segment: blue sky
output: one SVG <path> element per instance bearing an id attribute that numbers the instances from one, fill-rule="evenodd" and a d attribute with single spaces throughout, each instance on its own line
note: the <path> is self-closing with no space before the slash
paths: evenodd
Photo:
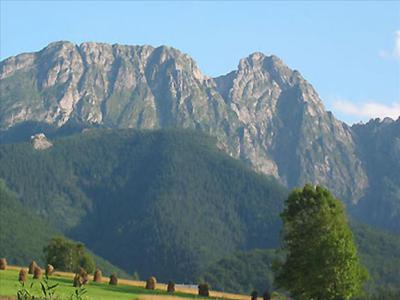
<path id="1" fill-rule="evenodd" d="M 213 76 L 224 74 L 236 68 L 239 60 L 253 52 L 258 51 L 279 56 L 293 69 L 298 69 L 316 89 L 328 109 L 333 111 L 338 118 L 350 123 L 375 117 L 391 116 L 395 118 L 400 115 L 400 2 L 392 1 L 387 2 L 357 1 L 353 2 L 335 1 L 282 2 L 260 1 L 248 2 L 208 1 L 189 2 L 177 1 L 172 2 L 100 1 L 1 1 L 0 55 L 1 59 L 23 52 L 38 51 L 52 41 L 68 40 L 79 44 L 84 41 L 92 41 L 127 44 L 150 44 L 155 46 L 164 44 L 175 47 L 192 56 L 206 75 Z"/>

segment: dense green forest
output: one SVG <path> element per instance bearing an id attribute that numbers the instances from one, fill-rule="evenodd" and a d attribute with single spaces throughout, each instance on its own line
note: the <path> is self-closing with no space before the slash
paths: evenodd
<path id="1" fill-rule="evenodd" d="M 41 151 L 35 150 L 30 143 L 0 144 L 0 176 L 14 195 L 9 202 L 16 206 L 15 211 L 25 211 L 37 220 L 43 220 L 70 238 L 84 242 L 88 248 L 129 273 L 138 272 L 142 278 L 154 274 L 160 281 L 193 282 L 200 278 L 207 279 L 213 288 L 237 292 L 248 292 L 254 289 L 260 290 L 273 285 L 271 267 L 275 255 L 273 250 L 259 250 L 279 247 L 281 222 L 279 216 L 288 193 L 287 189 L 272 178 L 255 173 L 242 163 L 233 159 L 217 148 L 214 139 L 202 134 L 190 131 L 172 130 L 148 131 L 91 129 L 82 133 L 52 140 L 54 147 Z M 399 265 L 400 241 L 398 237 L 354 223 L 353 228 L 361 257 L 375 280 L 368 288 L 379 286 L 400 286 Z M 19 253 L 24 253 L 25 247 L 20 248 L 6 256 L 18 258 Z M 44 244 L 51 237 L 46 233 L 37 244 Z M 5 222 L 9 228 L 16 216 Z M 27 254 L 32 257 L 33 250 Z"/>
<path id="2" fill-rule="evenodd" d="M 191 281 L 208 265 L 235 251 L 256 248 L 271 247 L 278 244 L 280 223 L 279 214 L 287 191 L 273 179 L 257 174 L 216 148 L 215 141 L 207 136 L 190 132 L 172 130 L 168 131 L 142 132 L 130 130 L 93 130 L 82 134 L 56 140 L 53 148 L 43 151 L 34 150 L 30 144 L 10 144 L 0 146 L 0 175 L 14 191 L 20 195 L 21 202 L 72 238 L 82 241 L 92 250 L 132 273 L 136 271 L 143 276 L 156 275 L 161 280 Z"/>
<path id="3" fill-rule="evenodd" d="M 274 275 L 272 266 L 274 262 L 279 257 L 275 249 L 256 249 L 245 252 L 240 251 L 220 260 L 217 262 L 209 266 L 205 272 L 199 277 L 200 281 L 209 282 L 213 289 L 215 289 L 227 292 L 238 292 L 251 295 L 249 294 L 253 291 L 257 291 L 262 294 L 263 291 L 267 288 L 272 291 L 274 284 Z"/>
<path id="4" fill-rule="evenodd" d="M 57 236 L 62 236 L 61 232 L 55 229 L 42 219 L 19 202 L 15 194 L 8 189 L 3 181 L 0 181 L 0 256 L 8 258 L 8 264 L 26 266 L 34 259 L 39 265 L 44 266 L 45 262 L 43 249 L 49 242 L 52 237 Z M 115 273 L 125 277 L 129 276 L 125 271 L 112 265 L 111 263 L 89 251 L 90 255 L 94 258 L 96 266 L 102 270 L 105 275 Z"/>
<path id="5" fill-rule="evenodd" d="M 28 209 L 18 201 L 16 195 L 7 188 L 4 182 L 0 180 L 0 240 L 1 256 L 8 258 L 8 263 L 12 264 L 23 265 L 28 264 L 31 260 L 35 260 L 41 264 L 43 263 L 43 259 L 42 252 L 43 248 L 49 241 L 52 236 L 60 233 L 40 219 L 35 212 L 33 212 Z"/>
<path id="6" fill-rule="evenodd" d="M 369 226 L 353 221 L 350 223 L 362 262 L 367 268 L 372 278 L 368 282 L 366 288 L 370 297 L 361 299 L 398 299 L 389 297 L 399 293 L 400 279 L 400 239 L 398 236 L 375 229 Z M 244 252 L 239 251 L 234 254 L 222 259 L 208 267 L 208 269 L 199 277 L 210 283 L 213 288 L 229 292 L 240 292 L 249 294 L 254 290 L 261 292 L 266 288 L 272 289 L 274 286 L 274 274 L 272 266 L 276 260 L 281 258 L 282 254 L 277 253 L 275 249 L 257 249 Z"/>

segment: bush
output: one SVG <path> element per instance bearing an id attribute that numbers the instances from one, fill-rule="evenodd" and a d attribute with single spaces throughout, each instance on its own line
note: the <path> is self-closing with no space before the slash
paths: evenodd
<path id="1" fill-rule="evenodd" d="M 79 272 L 80 268 L 84 268 L 87 272 L 92 273 L 95 269 L 95 263 L 92 257 L 86 250 L 83 244 L 73 242 L 62 237 L 53 237 L 50 242 L 49 245 L 44 248 L 44 253 L 47 264 L 51 264 L 54 268 L 62 271 L 75 272 Z"/>

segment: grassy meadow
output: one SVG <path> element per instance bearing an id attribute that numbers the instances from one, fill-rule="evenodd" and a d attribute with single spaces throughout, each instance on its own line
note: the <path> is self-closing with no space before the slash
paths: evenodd
<path id="1" fill-rule="evenodd" d="M 193 289 L 176 286 L 176 292 L 172 294 L 166 292 L 166 284 L 157 284 L 157 290 L 146 290 L 144 287 L 146 282 L 120 279 L 117 286 L 108 285 L 108 277 L 103 277 L 103 283 L 97 283 L 90 281 L 85 287 L 86 293 L 83 297 L 84 299 L 109 300 L 113 299 L 130 300 L 136 299 L 143 300 L 164 300 L 173 299 L 177 300 L 181 298 L 216 299 L 229 299 L 236 300 L 249 299 L 249 296 L 224 293 L 211 291 L 210 298 L 199 297 L 197 294 L 197 289 Z M 18 281 L 19 267 L 10 267 L 6 270 L 0 270 L 0 297 L 15 297 L 21 285 Z M 76 289 L 72 285 L 74 273 L 56 272 L 49 279 L 50 286 L 56 283 L 59 284 L 55 292 L 56 299 L 70 299 Z M 25 285 L 33 295 L 38 296 L 42 295 L 41 291 L 40 280 L 32 279 L 32 275 L 29 275 L 29 278 Z M 29 288 L 32 282 L 34 287 Z"/>

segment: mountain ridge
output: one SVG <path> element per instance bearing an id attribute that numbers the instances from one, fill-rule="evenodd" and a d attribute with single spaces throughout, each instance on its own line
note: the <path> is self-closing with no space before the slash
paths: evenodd
<path id="1" fill-rule="evenodd" d="M 178 128 L 199 130 L 217 138 L 218 147 L 233 157 L 243 161 L 256 171 L 273 176 L 290 188 L 301 186 L 307 182 L 326 186 L 347 204 L 356 205 L 367 199 L 373 177 L 366 170 L 368 163 L 363 152 L 364 143 L 359 140 L 357 130 L 336 119 L 331 112 L 327 112 L 315 89 L 296 70 L 292 70 L 274 55 L 269 56 L 256 52 L 240 60 L 237 69 L 227 74 L 214 78 L 204 75 L 191 57 L 172 47 L 132 46 L 91 42 L 78 45 L 68 42 L 55 42 L 38 52 L 8 58 L 0 63 L 0 128 L 6 131 L 26 122 L 37 122 L 61 127 L 77 124 L 84 126 L 100 125 L 109 128 L 126 128 L 147 129 Z M 382 221 L 386 218 L 383 212 L 378 218 Z M 394 202 L 400 205 L 400 198 Z"/>

